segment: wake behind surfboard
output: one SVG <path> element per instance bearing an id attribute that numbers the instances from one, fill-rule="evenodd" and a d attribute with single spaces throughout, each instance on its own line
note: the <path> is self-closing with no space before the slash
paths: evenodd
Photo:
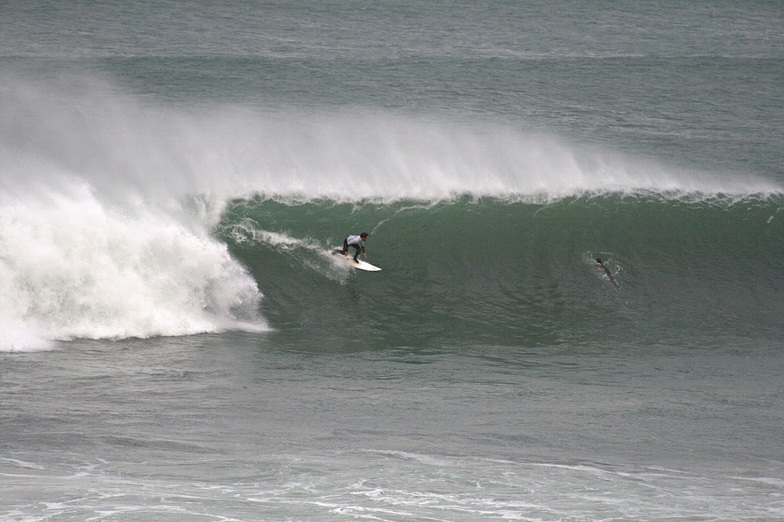
<path id="1" fill-rule="evenodd" d="M 339 259 L 343 261 L 349 266 L 356 269 L 366 271 L 381 271 L 381 268 L 375 266 L 371 264 L 361 260 L 355 262 L 352 255 L 343 255 L 341 250 L 333 251 L 333 255 Z"/>

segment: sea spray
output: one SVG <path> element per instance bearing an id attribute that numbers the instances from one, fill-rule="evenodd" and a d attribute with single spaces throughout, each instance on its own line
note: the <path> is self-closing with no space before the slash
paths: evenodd
<path id="1" fill-rule="evenodd" d="M 6 166 L 0 176 L 11 184 L 29 187 L 32 180 L 46 185 L 55 177 L 77 178 L 91 186 L 102 201 L 111 197 L 121 203 L 134 196 L 157 206 L 179 204 L 184 197 L 208 195 L 217 201 L 259 193 L 271 198 L 328 199 L 336 201 L 381 200 L 439 200 L 462 196 L 550 200 L 590 193 L 649 191 L 653 193 L 736 194 L 779 192 L 780 185 L 757 177 L 700 172 L 663 163 L 653 159 L 628 156 L 596 146 L 579 145 L 554 134 L 536 132 L 492 120 L 458 121 L 359 108 L 327 111 L 283 110 L 261 106 L 215 105 L 209 108 L 165 104 L 118 91 L 108 81 L 91 78 L 60 77 L 46 85 L 6 72 L 5 77 L 10 86 L 0 94 L 0 152 Z"/>

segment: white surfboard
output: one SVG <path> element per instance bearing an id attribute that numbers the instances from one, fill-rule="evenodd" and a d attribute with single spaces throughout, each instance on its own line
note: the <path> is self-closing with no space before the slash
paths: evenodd
<path id="1" fill-rule="evenodd" d="M 340 258 L 346 262 L 350 266 L 359 270 L 368 271 L 381 271 L 382 269 L 364 261 L 360 260 L 356 263 L 353 259 L 353 255 L 350 254 L 346 255 L 342 255 L 340 251 L 334 252 L 333 253 L 336 257 Z"/>

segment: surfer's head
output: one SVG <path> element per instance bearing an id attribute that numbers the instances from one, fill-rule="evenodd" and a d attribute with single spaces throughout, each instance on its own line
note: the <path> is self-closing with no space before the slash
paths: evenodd
<path id="1" fill-rule="evenodd" d="M 366 232 L 362 232 L 360 235 L 360 237 L 362 240 L 366 240 L 368 238 L 369 234 Z"/>
<path id="2" fill-rule="evenodd" d="M 596 258 L 597 263 L 601 265 L 602 263 L 603 265 L 603 263 L 601 258 Z"/>

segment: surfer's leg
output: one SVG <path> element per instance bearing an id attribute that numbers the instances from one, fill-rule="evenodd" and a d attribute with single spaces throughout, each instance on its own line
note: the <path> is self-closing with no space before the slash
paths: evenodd
<path id="1" fill-rule="evenodd" d="M 356 251 L 353 258 L 355 262 L 358 262 L 358 257 L 361 252 L 361 248 L 357 245 L 352 245 L 355 249 Z"/>
<path id="2" fill-rule="evenodd" d="M 348 246 L 347 239 L 348 238 L 344 239 L 343 244 L 342 255 L 346 255 L 348 251 Z"/>

